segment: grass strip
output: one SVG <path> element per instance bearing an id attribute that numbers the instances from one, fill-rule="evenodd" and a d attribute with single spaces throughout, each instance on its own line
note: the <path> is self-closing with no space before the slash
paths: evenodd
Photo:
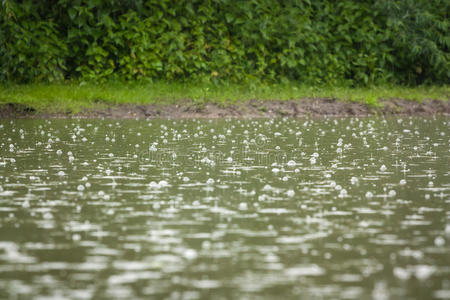
<path id="1" fill-rule="evenodd" d="M 380 99 L 403 99 L 420 102 L 429 99 L 448 101 L 450 97 L 450 85 L 409 87 L 399 86 L 381 86 L 354 88 L 348 87 L 312 87 L 293 82 L 281 84 L 238 84 L 224 83 L 220 84 L 206 83 L 199 83 L 157 82 L 152 83 L 132 82 L 109 82 L 100 84 L 72 82 L 68 83 L 46 84 L 0 84 L 0 104 L 11 103 L 25 105 L 41 112 L 71 112 L 75 113 L 85 108 L 101 107 L 103 105 L 134 104 L 174 104 L 184 100 L 190 100 L 197 104 L 213 103 L 224 105 L 247 101 L 252 99 L 265 100 L 286 100 L 308 98 L 331 98 L 341 101 L 351 101 L 363 103 L 373 106 L 381 106 Z"/>

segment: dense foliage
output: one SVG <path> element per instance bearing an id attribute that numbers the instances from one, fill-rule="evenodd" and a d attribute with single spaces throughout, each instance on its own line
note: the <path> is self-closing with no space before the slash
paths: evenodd
<path id="1" fill-rule="evenodd" d="M 292 0 L 288 1 L 260 0 L 47 0 L 35 1 L 0 0 L 0 81 L 37 82 L 71 80 L 141 79 L 150 80 L 224 80 L 237 82 L 257 79 L 278 82 L 293 80 L 315 85 L 324 84 L 362 85 L 390 82 L 406 84 L 435 83 L 448 83 L 450 76 L 449 2 L 444 0 L 387 0 L 347 1 Z"/>

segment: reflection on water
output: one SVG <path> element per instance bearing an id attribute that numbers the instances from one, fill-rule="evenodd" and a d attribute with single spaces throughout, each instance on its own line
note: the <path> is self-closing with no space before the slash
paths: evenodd
<path id="1" fill-rule="evenodd" d="M 302 299 L 343 298 L 349 299 L 450 298 L 450 223 L 449 118 L 360 119 L 297 120 L 289 119 L 265 120 L 153 120 L 149 121 L 83 120 L 0 120 L 0 299 L 145 299 L 152 298 L 191 299 L 298 298 Z"/>

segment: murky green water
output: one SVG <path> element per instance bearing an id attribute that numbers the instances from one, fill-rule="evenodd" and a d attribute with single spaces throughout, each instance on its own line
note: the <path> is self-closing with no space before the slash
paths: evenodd
<path id="1" fill-rule="evenodd" d="M 367 119 L 293 120 L 180 120 L 174 121 L 30 120 L 0 121 L 0 299 L 199 299 L 337 299 L 450 299 L 450 293 L 450 120 L 417 118 L 390 119 L 371 118 Z"/>

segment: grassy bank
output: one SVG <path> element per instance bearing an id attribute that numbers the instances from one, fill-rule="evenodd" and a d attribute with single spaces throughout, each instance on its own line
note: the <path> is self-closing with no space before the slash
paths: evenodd
<path id="1" fill-rule="evenodd" d="M 372 106 L 381 105 L 379 100 L 398 98 L 420 102 L 426 99 L 433 99 L 448 101 L 450 97 L 450 86 L 428 86 L 412 87 L 390 86 L 362 88 L 334 87 L 311 87 L 293 83 L 287 84 L 244 84 L 240 85 L 232 84 L 190 84 L 161 82 L 148 84 L 136 83 L 119 83 L 111 82 L 104 84 L 81 84 L 77 83 L 55 84 L 32 84 L 26 85 L 6 84 L 0 85 L 0 104 L 12 103 L 25 105 L 33 108 L 41 112 L 77 112 L 84 108 L 90 108 L 110 104 L 114 105 L 121 104 L 171 104 L 188 99 L 200 104 L 211 102 L 224 105 L 252 99 L 265 100 L 283 100 L 307 98 L 334 98 L 338 100 L 365 103 Z"/>

